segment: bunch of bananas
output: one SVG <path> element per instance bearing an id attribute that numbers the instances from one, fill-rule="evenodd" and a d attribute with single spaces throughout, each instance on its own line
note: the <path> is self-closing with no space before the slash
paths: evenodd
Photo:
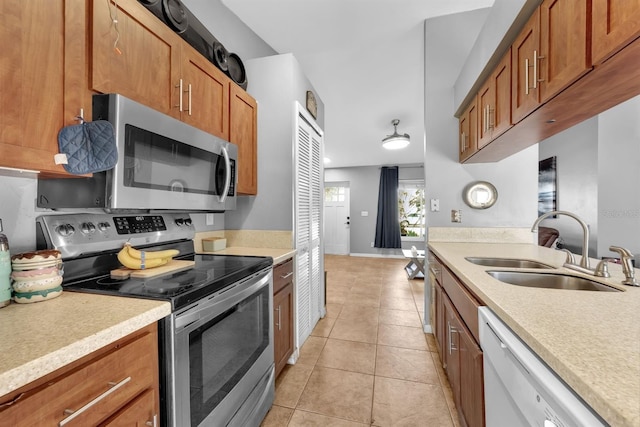
<path id="1" fill-rule="evenodd" d="M 132 269 L 147 269 L 157 267 L 168 263 L 175 256 L 179 254 L 179 251 L 174 249 L 158 251 L 141 251 L 134 248 L 129 243 L 125 243 L 123 247 L 117 255 L 119 261 L 126 267 Z"/>

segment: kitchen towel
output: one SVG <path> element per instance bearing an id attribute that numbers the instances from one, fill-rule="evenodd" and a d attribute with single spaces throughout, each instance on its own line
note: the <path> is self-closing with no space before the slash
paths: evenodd
<path id="1" fill-rule="evenodd" d="M 110 122 L 100 120 L 91 122 L 86 122 L 76 125 L 63 127 L 58 134 L 59 151 L 66 156 L 66 163 L 62 165 L 66 171 L 72 174 L 85 174 L 103 171 L 111 169 L 116 165 L 118 155 L 113 126 Z"/>

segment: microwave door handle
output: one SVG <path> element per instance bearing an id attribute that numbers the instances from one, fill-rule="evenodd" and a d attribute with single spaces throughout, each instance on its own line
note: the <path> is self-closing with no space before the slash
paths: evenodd
<path id="1" fill-rule="evenodd" d="M 224 203 L 227 197 L 230 188 L 231 174 L 231 164 L 227 150 L 224 146 L 221 147 L 223 156 L 224 156 L 226 168 L 225 184 L 223 193 L 219 198 L 220 203 Z"/>

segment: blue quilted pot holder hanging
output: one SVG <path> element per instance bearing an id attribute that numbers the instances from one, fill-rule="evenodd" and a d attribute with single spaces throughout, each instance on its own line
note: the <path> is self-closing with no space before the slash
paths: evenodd
<path id="1" fill-rule="evenodd" d="M 58 135 L 59 151 L 67 156 L 67 164 L 63 164 L 64 169 L 71 174 L 87 174 L 111 169 L 117 164 L 117 149 L 113 126 L 109 121 L 94 121 L 65 127 L 61 129 Z"/>

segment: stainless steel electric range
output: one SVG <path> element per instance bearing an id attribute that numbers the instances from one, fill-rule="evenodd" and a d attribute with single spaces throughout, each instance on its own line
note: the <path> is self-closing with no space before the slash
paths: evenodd
<path id="1" fill-rule="evenodd" d="M 272 404 L 274 396 L 274 373 L 272 316 L 272 258 L 260 257 L 195 254 L 193 240 L 195 230 L 187 213 L 157 213 L 153 214 L 70 214 L 41 216 L 37 218 L 37 249 L 57 249 L 62 253 L 64 272 L 64 290 L 170 301 L 173 313 L 159 322 L 160 385 L 162 425 L 170 427 L 201 426 L 258 426 Z M 181 253 L 174 259 L 195 261 L 193 268 L 156 277 L 144 278 L 112 279 L 110 271 L 120 267 L 116 254 L 127 241 L 137 248 L 148 250 L 178 249 Z"/>

